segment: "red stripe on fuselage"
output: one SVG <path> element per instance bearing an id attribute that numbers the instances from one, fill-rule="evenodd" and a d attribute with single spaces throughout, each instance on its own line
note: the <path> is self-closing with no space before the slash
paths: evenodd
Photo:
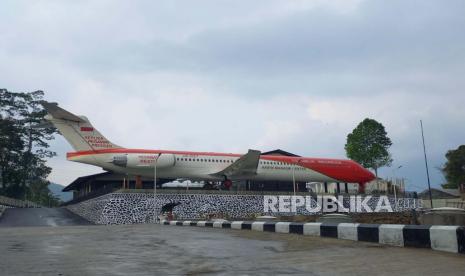
<path id="1" fill-rule="evenodd" d="M 124 154 L 128 153 L 155 154 L 164 154 L 162 153 L 168 154 L 191 155 L 205 155 L 214 156 L 235 157 L 239 157 L 243 155 L 241 154 L 224 153 L 202 152 L 176 151 L 162 150 L 158 150 L 136 149 L 115 148 L 111 149 L 107 149 L 97 150 L 86 151 L 70 152 L 66 154 L 68 158 L 72 157 L 88 155 L 101 154 L 116 153 Z"/>
<path id="2" fill-rule="evenodd" d="M 371 172 L 365 169 L 355 162 L 350 160 L 334 159 L 297 157 L 265 155 L 261 155 L 259 159 L 295 164 L 315 171 L 342 182 L 355 183 L 363 183 L 371 181 L 375 178 Z M 209 152 L 174 151 L 166 150 L 127 149 L 121 148 L 117 148 L 113 149 L 106 149 L 90 151 L 83 151 L 67 153 L 67 158 L 71 158 L 81 156 L 103 154 L 128 154 L 132 153 L 147 154 L 171 154 L 180 155 L 203 156 L 232 157 L 240 157 L 244 154 L 221 153 Z"/>

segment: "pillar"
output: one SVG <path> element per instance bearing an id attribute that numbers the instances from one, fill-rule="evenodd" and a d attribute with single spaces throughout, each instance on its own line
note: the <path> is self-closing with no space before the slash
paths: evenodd
<path id="1" fill-rule="evenodd" d="M 136 180 L 135 187 L 137 189 L 142 189 L 142 183 L 141 176 L 136 176 Z"/>
<path id="2" fill-rule="evenodd" d="M 344 183 L 345 193 L 348 194 L 349 193 L 348 188 L 348 183 Z"/>
<path id="3" fill-rule="evenodd" d="M 339 194 L 341 193 L 340 184 L 338 181 L 336 184 L 336 193 Z"/>
<path id="4" fill-rule="evenodd" d="M 328 192 L 328 183 L 326 182 L 324 182 L 324 193 L 327 194 Z"/>
<path id="5" fill-rule="evenodd" d="M 367 183 L 359 183 L 359 191 L 357 191 L 361 194 L 364 194 L 365 192 L 365 184 Z"/>

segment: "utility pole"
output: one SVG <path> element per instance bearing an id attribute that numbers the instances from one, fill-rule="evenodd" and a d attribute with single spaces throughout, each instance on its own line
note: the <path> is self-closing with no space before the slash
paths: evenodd
<path id="1" fill-rule="evenodd" d="M 433 209 L 433 205 L 431 188 L 430 181 L 429 171 L 427 158 L 426 151 L 424 135 L 422 120 L 420 120 L 420 124 L 421 128 L 422 138 L 424 154 L 425 164 L 427 176 L 428 186 L 430 200 L 432 210 Z"/>

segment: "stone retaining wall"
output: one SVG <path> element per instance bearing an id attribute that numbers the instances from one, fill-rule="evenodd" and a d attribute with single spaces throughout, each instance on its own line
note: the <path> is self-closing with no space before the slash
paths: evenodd
<path id="1" fill-rule="evenodd" d="M 259 215 L 270 215 L 277 216 L 294 215 L 294 213 L 263 212 L 264 195 L 236 195 L 214 194 L 160 194 L 156 195 L 145 193 L 111 193 L 95 198 L 91 199 L 75 204 L 66 206 L 68 209 L 80 216 L 96 224 L 121 224 L 144 223 L 152 223 L 156 221 L 156 218 L 160 213 L 163 206 L 169 203 L 179 203 L 181 204 L 173 208 L 173 213 L 176 219 L 189 219 L 193 220 L 215 218 L 238 219 L 251 219 Z M 305 215 L 313 215 L 316 213 L 309 213 L 305 207 L 299 207 L 296 214 Z M 398 206 L 409 206 L 410 208 L 415 205 L 409 204 L 398 204 Z M 375 199 L 368 204 L 376 205 Z M 316 206 L 316 201 L 312 200 L 312 206 Z M 410 199 L 398 199 L 404 202 Z"/>

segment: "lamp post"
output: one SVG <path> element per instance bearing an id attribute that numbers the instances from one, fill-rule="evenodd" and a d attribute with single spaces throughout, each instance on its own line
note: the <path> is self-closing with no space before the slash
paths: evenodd
<path id="1" fill-rule="evenodd" d="M 156 202 L 157 184 L 157 162 L 160 155 L 158 154 L 159 155 L 155 155 L 154 162 L 154 189 L 153 194 L 154 206 L 154 222 L 156 222 L 156 215 L 157 215 L 155 211 Z"/>
<path id="2" fill-rule="evenodd" d="M 296 166 L 295 164 L 291 164 L 292 170 L 293 187 L 293 193 L 294 197 L 292 201 L 290 202 L 294 202 L 292 203 L 296 204 L 296 191 L 295 174 L 295 166 Z M 297 215 L 297 206 L 293 207 L 295 208 L 295 215 Z"/>
<path id="3" fill-rule="evenodd" d="M 397 181 L 396 172 L 404 166 L 402 165 L 401 165 L 399 166 L 398 167 L 393 169 L 392 172 L 392 181 L 391 181 L 393 185 L 394 189 L 394 193 L 395 193 L 395 189 L 394 180 L 397 185 Z"/>
<path id="4" fill-rule="evenodd" d="M 397 211 L 397 201 L 396 186 L 397 182 L 396 175 L 396 171 L 402 168 L 403 166 L 401 165 L 397 167 L 398 168 L 393 169 L 392 174 L 393 172 L 393 177 L 391 183 L 393 187 L 394 196 L 395 200 L 395 207 Z M 394 183 L 394 179 L 396 183 L 395 185 Z"/>

